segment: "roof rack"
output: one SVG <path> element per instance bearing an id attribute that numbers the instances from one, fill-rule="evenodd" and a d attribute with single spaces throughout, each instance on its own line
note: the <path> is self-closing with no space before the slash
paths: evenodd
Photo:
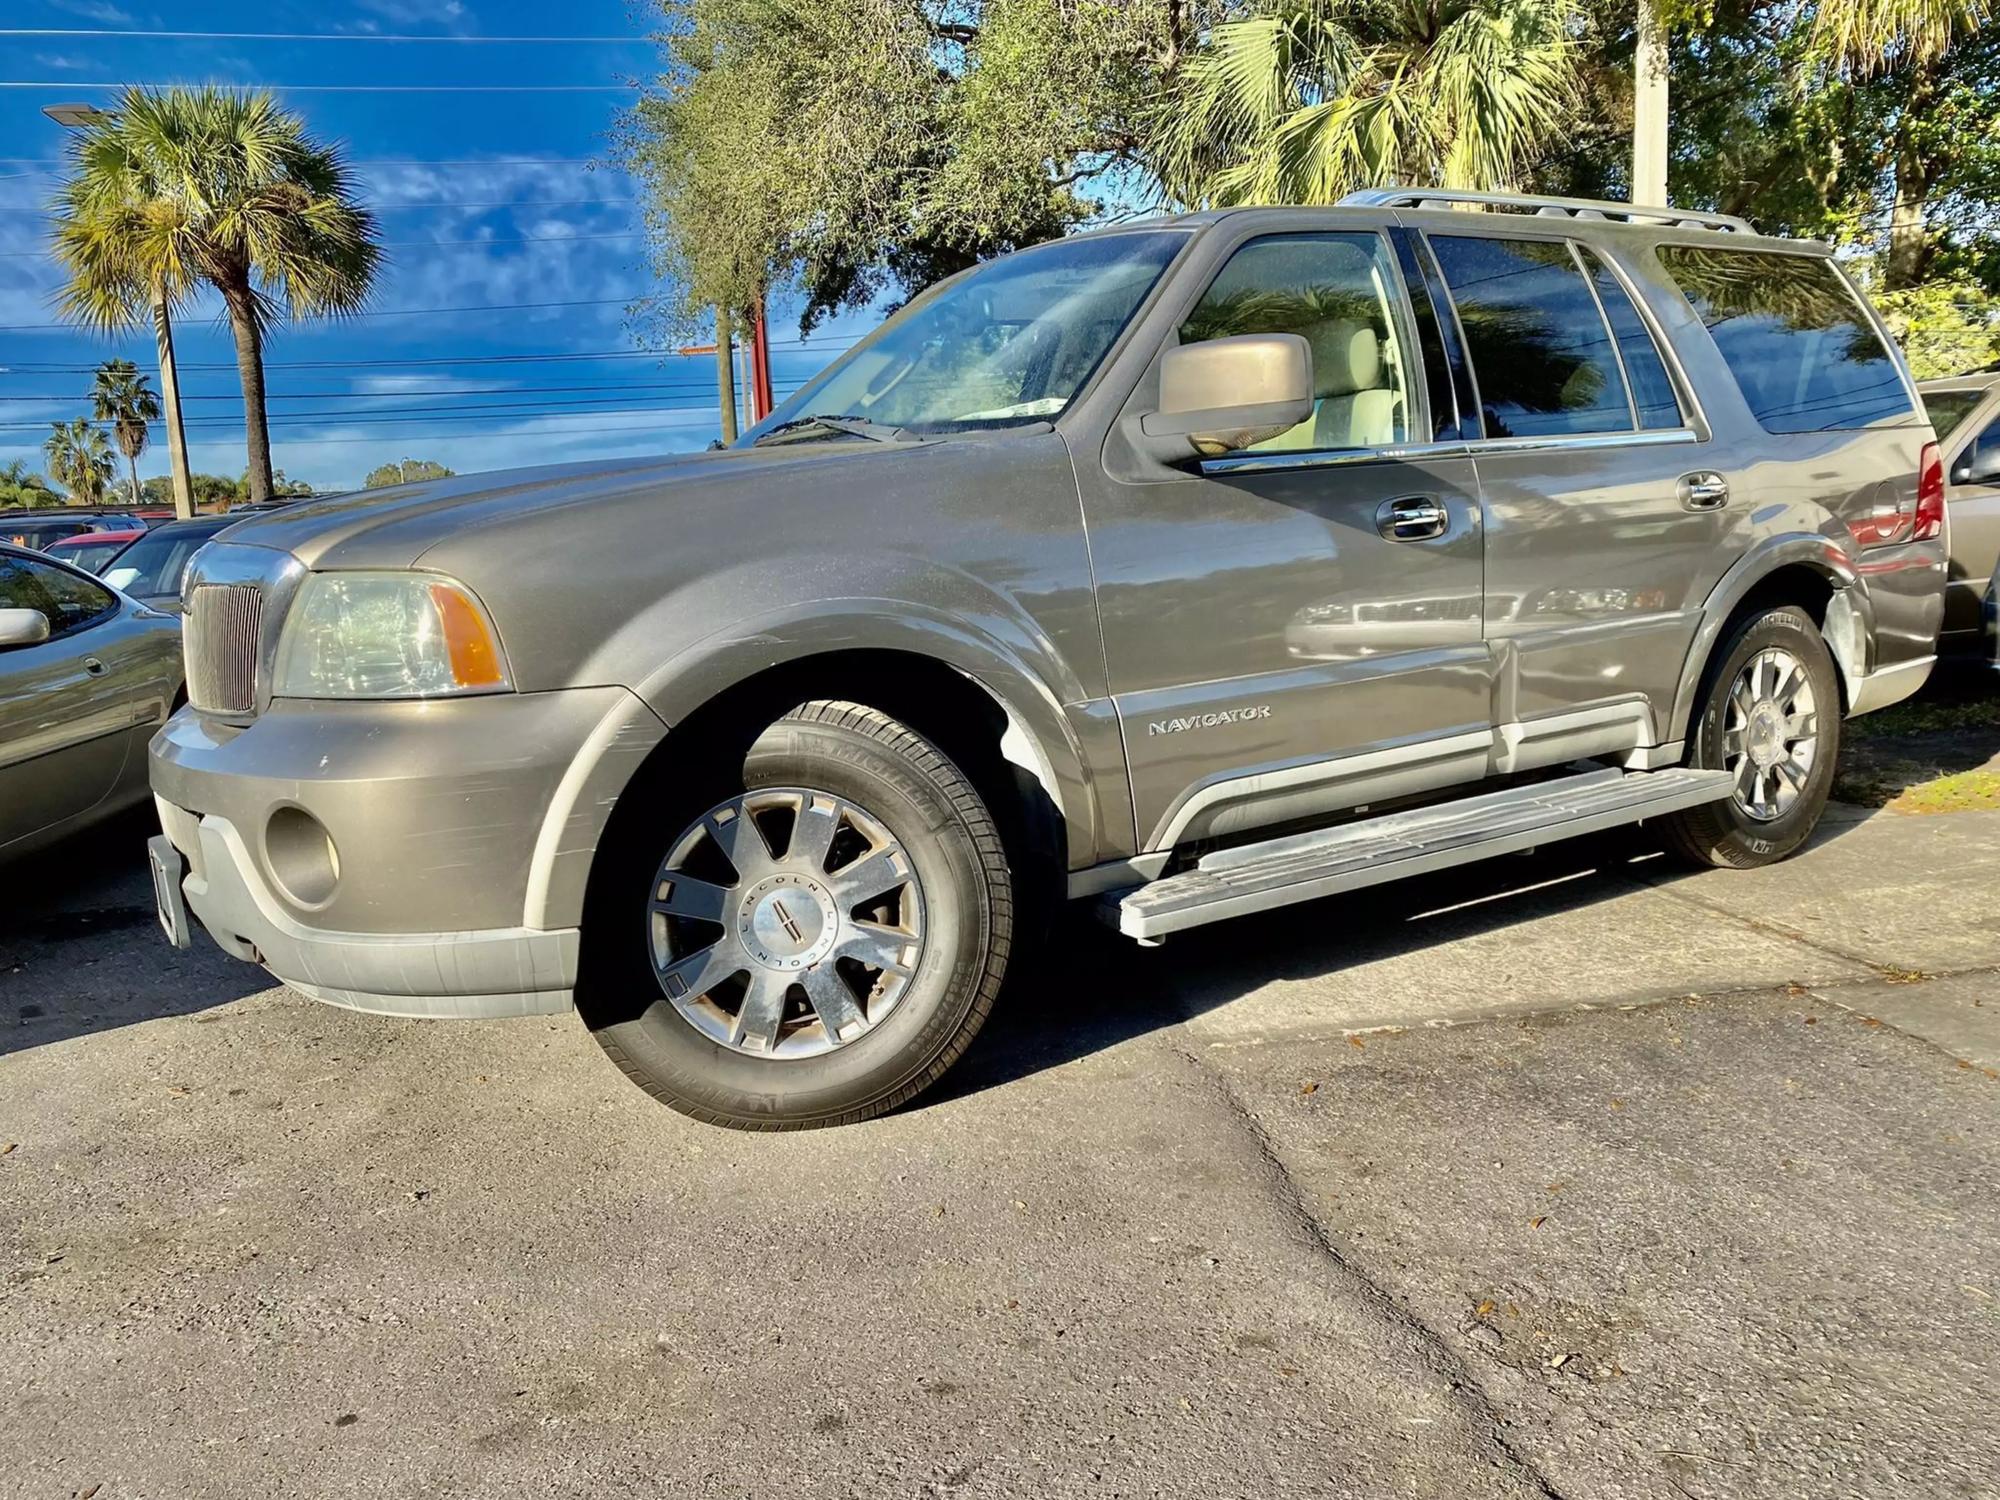
<path id="1" fill-rule="evenodd" d="M 1376 188 L 1351 193 L 1341 200 L 1341 206 L 1426 209 L 1473 205 L 1497 211 L 1686 228 L 1706 229 L 1744 234 L 1758 233 L 1750 222 L 1738 216 L 1663 208 L 1641 207 L 1622 202 L 1442 189 Z"/>

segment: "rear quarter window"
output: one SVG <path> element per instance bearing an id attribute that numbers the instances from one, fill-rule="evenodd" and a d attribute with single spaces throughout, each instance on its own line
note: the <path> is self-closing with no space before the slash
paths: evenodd
<path id="1" fill-rule="evenodd" d="M 1818 257 L 1701 246 L 1660 246 L 1658 257 L 1705 324 L 1759 424 L 1769 433 L 1788 434 L 1864 427 L 1882 419 L 1909 416 L 1914 409 L 1899 368 L 1851 290 L 1828 261 Z"/>

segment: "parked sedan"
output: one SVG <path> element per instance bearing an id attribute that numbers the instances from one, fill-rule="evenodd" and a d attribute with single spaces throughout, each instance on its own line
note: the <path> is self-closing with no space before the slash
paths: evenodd
<path id="1" fill-rule="evenodd" d="M 1982 596 L 2000 558 L 2000 372 L 1921 382 L 1919 390 L 1938 437 L 1947 480 L 1950 556 L 1946 611 L 1939 643 L 1940 652 L 1974 649 L 1980 640 Z"/>
<path id="2" fill-rule="evenodd" d="M 130 513 L 63 507 L 36 511 L 12 511 L 0 514 L 0 543 L 43 550 L 56 542 L 69 537 L 112 530 L 139 530 L 144 523 Z"/>
<path id="3" fill-rule="evenodd" d="M 206 515 L 162 525 L 142 535 L 116 557 L 103 575 L 109 584 L 155 609 L 176 614 L 181 610 L 181 583 L 189 561 L 200 546 L 245 517 L 239 513 Z"/>
<path id="4" fill-rule="evenodd" d="M 6 859 L 147 799 L 147 742 L 182 696 L 183 677 L 178 622 L 118 593 L 83 571 L 26 548 L 0 545 L 0 859 Z"/>
<path id="5" fill-rule="evenodd" d="M 44 550 L 51 556 L 94 574 L 103 575 L 107 566 L 134 541 L 148 533 L 142 528 L 80 533 L 49 544 Z"/>

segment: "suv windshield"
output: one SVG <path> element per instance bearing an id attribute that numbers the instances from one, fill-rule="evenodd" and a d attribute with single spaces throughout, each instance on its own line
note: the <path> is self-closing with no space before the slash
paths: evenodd
<path id="1" fill-rule="evenodd" d="M 1052 243 L 993 261 L 923 293 L 744 436 L 746 443 L 806 416 L 854 419 L 889 428 L 931 433 L 1046 420 L 1060 412 L 1080 389 L 1186 238 L 1185 231 L 1132 231 Z M 839 428 L 813 428 L 813 432 L 839 437 Z"/>

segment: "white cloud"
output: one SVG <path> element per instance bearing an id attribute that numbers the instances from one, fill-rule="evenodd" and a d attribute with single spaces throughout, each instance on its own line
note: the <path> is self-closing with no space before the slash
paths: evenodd
<path id="1" fill-rule="evenodd" d="M 134 22 L 131 14 L 104 0 L 50 0 L 56 9 L 109 26 L 129 26 Z"/>

